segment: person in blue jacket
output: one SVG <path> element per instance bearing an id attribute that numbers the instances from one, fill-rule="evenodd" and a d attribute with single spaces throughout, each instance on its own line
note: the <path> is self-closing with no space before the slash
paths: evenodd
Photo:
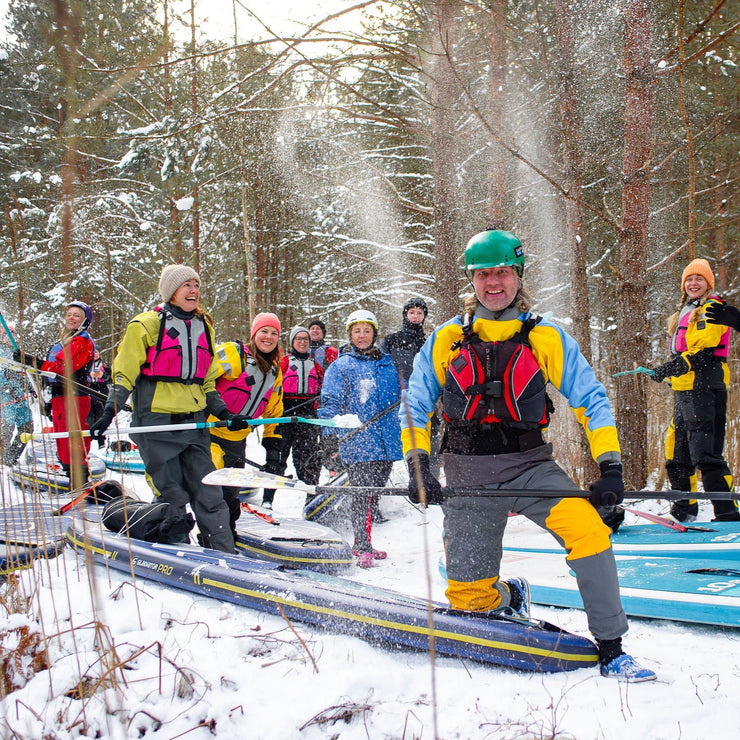
<path id="1" fill-rule="evenodd" d="M 318 417 L 327 419 L 343 415 L 356 415 L 362 423 L 396 403 L 399 399 L 400 380 L 392 358 L 374 345 L 378 336 L 378 323 L 374 314 L 366 310 L 356 310 L 349 315 L 346 324 L 349 340 L 348 351 L 342 354 L 327 368 L 321 391 L 321 406 L 318 411 Z M 394 461 L 402 458 L 399 421 L 395 414 L 386 414 L 339 445 L 341 460 L 347 471 L 350 486 L 386 486 Z M 370 568 L 374 560 L 385 559 L 388 553 L 373 548 L 371 541 L 372 518 L 371 513 L 371 495 L 352 497 L 351 520 L 354 533 L 353 553 L 360 567 Z"/>

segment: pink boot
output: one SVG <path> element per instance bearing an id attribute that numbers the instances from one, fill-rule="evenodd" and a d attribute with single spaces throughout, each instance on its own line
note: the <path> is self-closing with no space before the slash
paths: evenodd
<path id="1" fill-rule="evenodd" d="M 373 567 L 374 563 L 373 556 L 373 552 L 356 552 L 357 562 L 358 567 L 365 568 L 365 569 Z"/>

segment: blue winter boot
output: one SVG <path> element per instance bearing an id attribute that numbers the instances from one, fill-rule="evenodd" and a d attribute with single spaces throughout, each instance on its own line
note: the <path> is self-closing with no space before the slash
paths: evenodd
<path id="1" fill-rule="evenodd" d="M 523 618 L 528 619 L 530 614 L 531 597 L 529 584 L 524 578 L 516 577 L 504 581 L 509 590 L 510 596 L 510 602 L 509 607 L 518 615 Z"/>
<path id="2" fill-rule="evenodd" d="M 628 654 L 622 653 L 607 663 L 601 665 L 601 675 L 605 677 L 614 678 L 621 682 L 634 683 L 656 680 L 656 673 L 649 669 L 642 666 L 638 663 Z"/>

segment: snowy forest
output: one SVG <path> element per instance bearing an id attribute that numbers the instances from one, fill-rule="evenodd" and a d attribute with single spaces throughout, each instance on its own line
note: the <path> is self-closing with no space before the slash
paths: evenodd
<path id="1" fill-rule="evenodd" d="M 286 327 L 317 317 L 326 321 L 332 341 L 342 340 L 344 317 L 357 306 L 376 311 L 384 334 L 400 324 L 400 306 L 414 294 L 430 301 L 430 323 L 442 322 L 460 310 L 460 296 L 469 291 L 459 260 L 468 237 L 486 227 L 507 229 L 523 239 L 526 255 L 525 280 L 541 313 L 548 311 L 577 339 L 613 398 L 630 486 L 641 487 L 662 464 L 662 437 L 670 406 L 670 391 L 639 376 L 611 379 L 614 372 L 667 360 L 666 321 L 680 299 L 680 271 L 695 255 L 711 260 L 720 294 L 739 302 L 740 156 L 738 149 L 740 22 L 736 4 L 721 0 L 371 0 L 352 2 L 289 38 L 273 30 L 241 1 L 230 0 L 223 38 L 208 38 L 200 29 L 209 4 L 192 0 L 10 0 L 0 51 L 1 308 L 30 352 L 42 350 L 55 341 L 63 302 L 76 298 L 95 307 L 94 335 L 108 363 L 128 319 L 157 301 L 156 284 L 162 265 L 183 261 L 198 269 L 220 340 L 243 338 L 256 311 L 275 311 Z M 589 476 L 582 441 L 567 412 L 556 415 L 551 430 L 574 476 Z M 740 469 L 737 436 L 740 405 L 732 393 L 726 451 L 732 469 Z"/>

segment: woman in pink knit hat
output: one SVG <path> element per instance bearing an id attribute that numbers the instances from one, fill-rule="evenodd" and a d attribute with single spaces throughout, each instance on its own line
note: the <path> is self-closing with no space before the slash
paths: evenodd
<path id="1" fill-rule="evenodd" d="M 280 319 L 273 313 L 258 313 L 252 322 L 249 340 L 245 345 L 238 341 L 226 342 L 216 347 L 216 356 L 221 366 L 220 375 L 216 382 L 216 388 L 230 411 L 249 419 L 278 417 L 283 415 L 283 405 L 281 355 L 278 345 L 281 329 Z M 216 467 L 244 467 L 245 461 L 246 441 L 250 428 L 235 432 L 225 428 L 213 428 L 211 432 L 211 450 Z M 281 474 L 285 468 L 281 464 L 281 436 L 277 424 L 263 426 L 262 444 L 265 449 L 267 472 Z M 240 513 L 239 501 L 236 496 L 238 489 L 225 488 L 225 496 L 230 509 L 232 529 Z M 263 505 L 271 508 L 275 491 L 267 489 L 264 493 Z"/>
<path id="2" fill-rule="evenodd" d="M 705 491 L 731 491 L 734 485 L 729 467 L 723 455 L 729 375 L 727 363 L 730 329 L 707 321 L 706 308 L 723 302 L 714 293 L 715 279 L 708 260 L 695 258 L 683 271 L 681 282 L 681 299 L 678 311 L 669 318 L 671 360 L 655 369 L 651 377 L 657 382 L 668 379 L 674 392 L 674 412 L 666 440 L 666 470 L 673 490 L 695 490 L 695 469 L 700 470 Z M 694 521 L 698 514 L 698 501 L 686 499 L 674 502 L 670 513 L 680 521 Z M 715 521 L 738 521 L 740 517 L 735 501 L 713 500 Z"/>

